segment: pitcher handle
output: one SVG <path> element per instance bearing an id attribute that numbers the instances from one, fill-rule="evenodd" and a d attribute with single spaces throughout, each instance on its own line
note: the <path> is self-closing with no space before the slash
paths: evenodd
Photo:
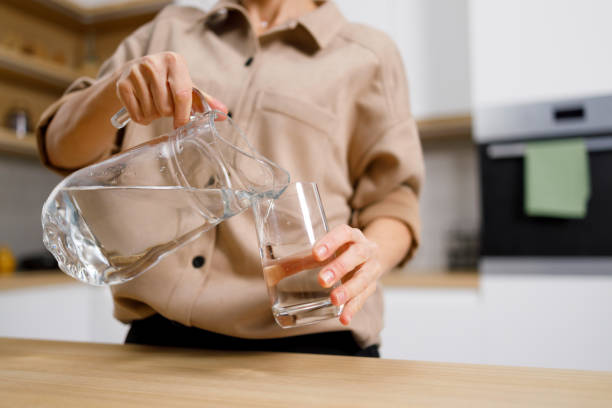
<path id="1" fill-rule="evenodd" d="M 191 117 L 196 113 L 206 113 L 212 110 L 201 91 L 194 87 L 192 90 L 192 100 Z M 123 107 L 111 117 L 111 122 L 113 126 L 117 129 L 121 129 L 129 123 L 131 119 L 127 110 L 125 107 Z"/>

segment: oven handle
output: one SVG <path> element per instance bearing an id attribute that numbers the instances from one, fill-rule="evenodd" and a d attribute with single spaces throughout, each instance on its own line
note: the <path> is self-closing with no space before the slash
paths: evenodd
<path id="1" fill-rule="evenodd" d="M 494 159 L 522 158 L 525 154 L 525 143 L 520 142 L 518 143 L 508 143 L 490 144 L 487 148 L 487 154 L 489 158 Z M 611 136 L 607 136 L 585 139 L 586 151 L 591 152 L 612 151 L 612 135 Z"/>

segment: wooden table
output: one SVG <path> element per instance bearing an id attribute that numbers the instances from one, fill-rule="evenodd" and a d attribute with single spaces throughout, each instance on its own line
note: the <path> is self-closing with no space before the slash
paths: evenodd
<path id="1" fill-rule="evenodd" d="M 132 346 L 8 339 L 0 339 L 0 407 L 128 407 L 201 407 L 205 406 L 268 407 L 478 407 L 612 407 L 612 373 L 419 362 L 348 357 L 280 353 L 224 352 Z"/>

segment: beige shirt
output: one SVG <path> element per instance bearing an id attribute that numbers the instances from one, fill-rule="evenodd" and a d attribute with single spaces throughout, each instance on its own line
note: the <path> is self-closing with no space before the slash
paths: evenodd
<path id="1" fill-rule="evenodd" d="M 418 245 L 419 233 L 418 195 L 423 177 L 422 153 L 415 123 L 410 111 L 407 83 L 400 56 L 394 44 L 385 34 L 363 25 L 347 23 L 333 2 L 323 2 L 315 11 L 257 37 L 251 27 L 245 11 L 236 1 L 221 1 L 208 13 L 193 8 L 168 6 L 154 19 L 127 38 L 101 69 L 99 76 L 107 74 L 133 58 L 169 50 L 182 54 L 186 59 L 195 85 L 226 104 L 238 126 L 244 130 L 258 151 L 289 171 L 293 181 L 313 181 L 318 184 L 330 227 L 345 223 L 362 228 L 378 217 L 393 217 L 406 223 L 415 238 L 407 259 Z M 273 319 L 262 273 L 252 213 L 248 211 L 228 220 L 162 259 L 153 269 L 126 283 L 112 287 L 115 317 L 125 323 L 157 313 L 181 323 L 228 335 L 247 338 L 271 338 L 345 329 L 336 319 L 295 329 L 281 329 Z M 348 326 L 362 347 L 379 343 L 383 309 L 380 287 Z M 161 119 L 146 127 L 130 123 L 117 146 L 108 146 L 108 154 L 137 145 L 171 130 L 172 120 Z M 64 101 L 92 83 L 91 79 L 83 78 L 76 81 L 62 98 L 46 111 L 39 124 L 39 148 L 43 162 L 49 165 L 45 150 L 45 131 L 54 114 Z M 195 267 L 192 260 L 199 255 L 205 258 L 204 266 Z M 133 239 L 138 239 L 138 234 L 125 233 Z M 152 216 L 152 224 L 161 222 Z"/>

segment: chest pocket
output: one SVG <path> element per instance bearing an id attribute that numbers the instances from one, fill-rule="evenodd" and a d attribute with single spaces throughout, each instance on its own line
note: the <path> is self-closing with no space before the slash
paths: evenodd
<path id="1" fill-rule="evenodd" d="M 248 133 L 255 143 L 257 149 L 264 155 L 279 164 L 290 172 L 292 181 L 309 181 L 316 182 L 322 190 L 326 190 L 334 187 L 344 176 L 346 164 L 339 145 L 332 138 L 337 124 L 335 116 L 330 112 L 312 103 L 287 95 L 265 91 L 260 91 L 257 96 L 254 116 L 249 127 Z"/>

